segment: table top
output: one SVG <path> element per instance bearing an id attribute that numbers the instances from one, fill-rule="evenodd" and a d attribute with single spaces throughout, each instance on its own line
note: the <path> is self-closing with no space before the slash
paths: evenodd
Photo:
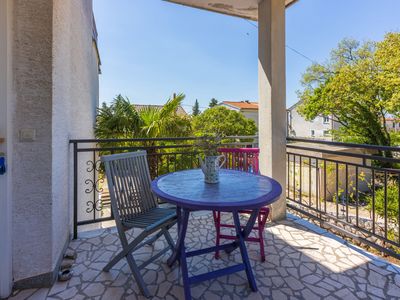
<path id="1" fill-rule="evenodd" d="M 181 171 L 167 174 L 159 177 L 152 182 L 152 189 L 155 194 L 162 199 L 168 202 L 184 208 L 195 210 L 213 210 L 230 211 L 244 209 L 253 209 L 268 205 L 276 201 L 282 192 L 282 189 L 279 183 L 273 179 L 265 176 L 232 170 L 221 169 L 219 175 L 219 183 L 213 184 L 205 183 L 203 174 L 200 168 L 191 170 Z"/>

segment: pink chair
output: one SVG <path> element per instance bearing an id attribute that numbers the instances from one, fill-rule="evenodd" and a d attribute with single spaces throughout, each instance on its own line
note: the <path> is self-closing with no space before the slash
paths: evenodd
<path id="1" fill-rule="evenodd" d="M 254 173 L 259 174 L 259 148 L 220 148 L 219 151 L 226 159 L 225 168 L 230 169 Z M 261 261 L 265 261 L 264 239 L 264 235 L 263 235 L 265 227 L 270 210 L 268 207 L 263 207 L 260 211 L 257 218 L 257 222 L 253 229 L 257 231 L 256 237 L 248 237 L 245 241 L 256 242 L 260 243 L 260 247 Z M 221 223 L 221 212 L 217 211 L 213 211 L 213 216 L 216 229 L 216 245 L 219 245 L 221 239 L 226 239 L 233 240 L 238 237 L 221 233 L 221 228 L 234 228 L 234 224 L 227 224 Z M 252 212 L 249 210 L 243 210 L 239 213 L 248 214 Z M 219 259 L 219 251 L 216 250 L 215 257 Z"/>

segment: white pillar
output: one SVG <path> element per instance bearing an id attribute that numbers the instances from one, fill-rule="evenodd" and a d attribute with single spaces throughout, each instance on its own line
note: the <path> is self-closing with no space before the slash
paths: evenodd
<path id="1" fill-rule="evenodd" d="M 11 120 L 10 116 L 11 90 L 11 75 L 10 60 L 11 46 L 10 42 L 11 24 L 11 0 L 0 0 L 0 138 L 5 138 L 5 142 L 0 145 L 0 152 L 4 153 L 7 161 L 10 161 L 12 153 L 11 148 L 11 130 L 10 126 Z M 11 169 L 10 167 L 5 175 L 0 175 L 0 298 L 6 298 L 11 294 L 13 281 L 12 280 L 12 218 L 11 185 Z"/>
<path id="2" fill-rule="evenodd" d="M 273 220 L 285 219 L 286 215 L 286 201 L 285 197 L 286 189 L 286 107 L 285 60 L 285 0 L 261 0 L 258 5 L 258 60 L 259 102 L 259 126 L 260 170 L 262 174 L 269 176 L 277 180 L 282 186 L 283 191 L 280 199 L 272 205 L 272 216 Z"/>

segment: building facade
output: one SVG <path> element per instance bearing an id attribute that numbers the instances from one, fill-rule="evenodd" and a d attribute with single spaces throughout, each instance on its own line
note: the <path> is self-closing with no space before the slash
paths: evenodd
<path id="1" fill-rule="evenodd" d="M 287 109 L 287 136 L 291 137 L 306 138 L 313 138 L 321 140 L 326 140 L 331 141 L 332 137 L 331 133 L 333 129 L 334 130 L 339 128 L 339 124 L 330 116 L 317 116 L 314 120 L 310 121 L 306 120 L 303 116 L 300 115 L 297 109 L 300 102 L 298 102 Z"/>
<path id="2" fill-rule="evenodd" d="M 247 100 L 243 101 L 224 101 L 218 104 L 220 106 L 226 107 L 226 108 L 240 112 L 247 118 L 252 120 L 255 121 L 257 128 L 258 128 L 259 119 L 258 118 L 258 111 L 259 107 L 258 106 L 258 102 L 251 102 Z"/>
<path id="3" fill-rule="evenodd" d="M 21 287 L 48 286 L 54 282 L 64 250 L 70 239 L 72 224 L 72 160 L 69 138 L 93 137 L 93 129 L 98 101 L 98 78 L 100 62 L 97 46 L 97 35 L 92 8 L 92 0 L 51 1 L 45 0 L 0 0 L 0 156 L 4 158 L 6 163 L 6 173 L 0 176 L 0 289 L 0 297 L 6 297 L 12 287 Z"/>

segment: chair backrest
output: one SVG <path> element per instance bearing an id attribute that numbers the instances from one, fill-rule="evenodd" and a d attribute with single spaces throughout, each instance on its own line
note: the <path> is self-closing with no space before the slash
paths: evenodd
<path id="1" fill-rule="evenodd" d="M 218 152 L 225 156 L 226 160 L 225 164 L 225 168 L 230 169 L 259 174 L 259 148 L 218 148 Z"/>
<path id="2" fill-rule="evenodd" d="M 145 212 L 157 206 L 157 201 L 151 190 L 151 179 L 150 177 L 146 151 L 139 151 L 135 152 L 125 153 L 103 156 L 101 157 L 101 161 L 104 163 L 111 201 L 112 210 L 116 221 L 124 221 L 134 216 Z"/>

